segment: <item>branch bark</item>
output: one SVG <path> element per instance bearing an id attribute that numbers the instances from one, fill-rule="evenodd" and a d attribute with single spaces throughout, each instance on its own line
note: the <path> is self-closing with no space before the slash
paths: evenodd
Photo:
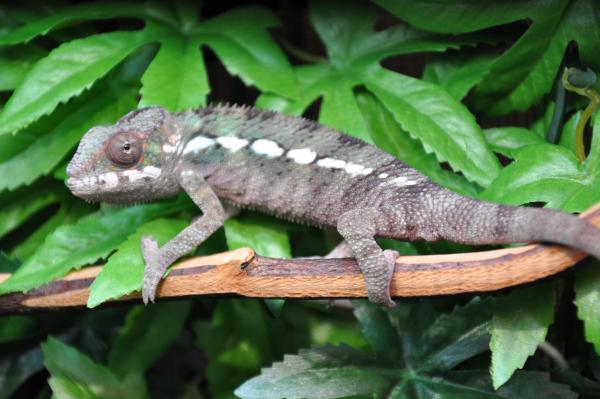
<path id="1" fill-rule="evenodd" d="M 209 256 L 188 259 L 176 265 L 159 287 L 158 298 L 167 298 L 220 295 L 264 298 L 366 298 L 366 293 L 363 279 L 354 259 L 274 259 L 256 255 L 249 247 Z M 458 254 L 415 256 L 401 256 L 397 261 L 391 287 L 391 296 L 402 297 L 429 296 L 492 291 L 533 281 L 556 274 L 569 268 L 585 257 L 584 253 L 561 246 L 534 244 L 520 247 Z M 70 273 L 66 276 L 27 293 L 16 293 L 0 297 L 0 313 L 82 306 L 86 304 L 90 285 L 102 267 L 94 266 Z M 593 224 L 600 227 L 600 203 L 582 215 Z M 140 294 L 136 293 L 117 300 L 139 300 Z M 0 282 L 8 278 L 10 274 L 0 274 Z"/>

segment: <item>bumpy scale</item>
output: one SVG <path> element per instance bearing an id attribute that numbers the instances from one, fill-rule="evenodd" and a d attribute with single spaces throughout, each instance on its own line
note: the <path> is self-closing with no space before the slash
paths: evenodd
<path id="1" fill-rule="evenodd" d="M 364 276 L 369 300 L 392 307 L 389 288 L 397 252 L 382 250 L 375 241 L 376 236 L 405 240 L 433 241 L 443 239 L 466 244 L 492 244 L 533 241 L 549 241 L 568 245 L 600 257 L 600 231 L 585 221 L 563 212 L 546 209 L 515 207 L 479 201 L 450 192 L 390 155 L 364 142 L 308 120 L 245 107 L 218 106 L 174 114 L 157 107 L 140 109 L 127 114 L 113 126 L 93 128 L 85 134 L 74 157 L 67 168 L 69 187 L 74 194 L 87 200 L 115 203 L 135 203 L 173 195 L 183 189 L 202 211 L 202 215 L 160 249 L 152 237 L 143 237 L 141 244 L 146 264 L 143 287 L 143 302 L 153 301 L 157 286 L 169 265 L 199 245 L 222 225 L 227 215 L 223 203 L 260 210 L 284 218 L 320 226 L 335 226 L 352 251 Z"/>

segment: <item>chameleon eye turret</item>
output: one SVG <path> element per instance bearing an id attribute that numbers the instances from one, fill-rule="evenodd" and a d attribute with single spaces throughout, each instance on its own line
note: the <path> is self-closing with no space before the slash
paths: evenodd
<path id="1" fill-rule="evenodd" d="M 140 133 L 134 132 L 126 132 L 119 132 L 110 138 L 106 144 L 105 150 L 107 155 L 111 162 L 117 166 L 126 168 L 135 165 L 140 161 L 143 151 L 144 142 L 143 137 Z"/>

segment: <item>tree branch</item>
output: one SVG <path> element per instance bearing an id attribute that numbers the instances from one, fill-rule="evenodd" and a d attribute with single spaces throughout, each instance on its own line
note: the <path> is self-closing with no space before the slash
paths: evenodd
<path id="1" fill-rule="evenodd" d="M 188 259 L 176 265 L 159 287 L 158 297 L 165 298 L 220 295 L 262 298 L 365 298 L 366 294 L 363 279 L 354 259 L 276 259 L 258 256 L 249 247 L 214 255 Z M 391 287 L 391 296 L 404 297 L 427 296 L 493 291 L 547 277 L 571 267 L 585 257 L 584 253 L 564 247 L 552 245 L 533 244 L 526 246 L 487 251 L 445 255 L 401 256 L 397 261 Z M 0 312 L 5 313 L 33 310 L 85 306 L 89 292 L 89 286 L 100 271 L 101 265 L 75 271 L 60 279 L 24 294 L 19 293 L 0 296 Z M 600 227 L 600 204 L 582 215 L 593 224 Z M 136 293 L 118 300 L 139 300 L 140 294 Z M 0 274 L 0 282 L 8 278 L 10 274 Z"/>

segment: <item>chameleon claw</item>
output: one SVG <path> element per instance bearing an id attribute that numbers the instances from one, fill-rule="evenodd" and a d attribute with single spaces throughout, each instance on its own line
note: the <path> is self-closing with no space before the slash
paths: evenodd
<path id="1" fill-rule="evenodd" d="M 387 270 L 387 288 L 385 293 L 386 299 L 383 305 L 391 308 L 396 306 L 396 302 L 391 299 L 390 292 L 390 287 L 395 267 L 396 260 L 400 255 L 398 251 L 392 250 L 384 250 L 383 253 L 386 260 Z"/>
<path id="2" fill-rule="evenodd" d="M 147 266 L 145 270 L 142 291 L 142 296 L 143 302 L 146 306 L 149 302 L 154 303 L 155 301 L 156 290 L 159 282 L 160 282 L 160 274 L 158 279 L 154 273 L 155 272 L 147 270 L 151 267 Z"/>
<path id="3" fill-rule="evenodd" d="M 144 290 L 142 290 L 142 298 L 144 305 L 148 305 L 149 301 L 150 302 L 149 298 L 149 294 Z"/>
<path id="4" fill-rule="evenodd" d="M 390 292 L 390 287 L 396 260 L 399 255 L 398 251 L 388 250 L 384 250 L 383 253 L 384 262 L 378 263 L 376 268 L 367 269 L 363 274 L 365 278 L 366 287 L 369 300 L 374 303 L 383 306 L 391 308 L 396 306 L 396 303 L 391 299 Z"/>

